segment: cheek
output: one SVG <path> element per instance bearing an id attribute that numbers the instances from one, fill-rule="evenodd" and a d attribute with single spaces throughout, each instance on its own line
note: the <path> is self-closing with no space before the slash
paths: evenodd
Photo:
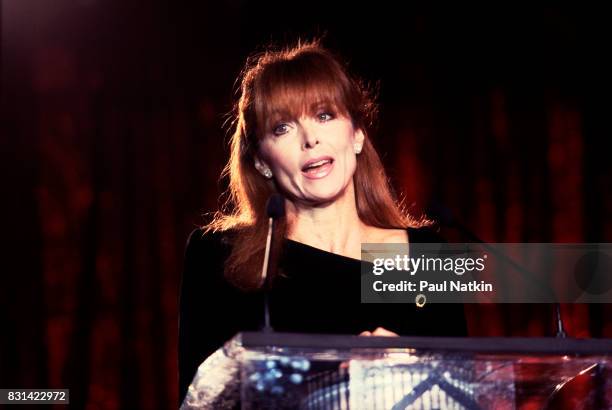
<path id="1" fill-rule="evenodd" d="M 283 157 L 282 153 L 283 153 L 282 147 L 279 147 L 278 144 L 274 144 L 267 141 L 261 145 L 260 153 L 261 157 L 271 169 L 278 169 L 280 164 L 282 164 L 284 155 Z"/>
<path id="2" fill-rule="evenodd" d="M 293 157 L 288 150 L 275 149 L 268 152 L 265 158 L 265 160 L 269 166 L 275 174 L 285 173 L 289 173 L 294 171 L 296 167 L 296 162 Z"/>
<path id="3" fill-rule="evenodd" d="M 346 158 L 347 163 L 347 167 L 351 173 L 355 173 L 354 172 L 356 168 L 356 158 L 352 150 L 351 151 L 347 151 Z"/>
<path id="4" fill-rule="evenodd" d="M 349 135 L 345 138 L 343 139 L 341 149 L 347 158 L 347 159 L 351 158 L 354 163 L 355 161 L 355 153 L 354 142 L 354 138 Z"/>
<path id="5" fill-rule="evenodd" d="M 341 138 L 341 143 L 344 149 L 348 152 L 354 153 L 354 144 L 356 140 L 355 137 L 355 133 L 352 127 L 353 126 L 347 126 L 342 129 L 341 134 L 344 138 Z"/>
<path id="6" fill-rule="evenodd" d="M 353 175 L 355 171 L 356 167 L 356 158 L 354 153 L 354 149 L 352 144 L 347 144 L 345 141 L 342 146 L 338 146 L 336 153 L 338 159 L 340 159 L 337 170 L 340 172 L 336 175 L 344 180 L 350 179 Z"/>

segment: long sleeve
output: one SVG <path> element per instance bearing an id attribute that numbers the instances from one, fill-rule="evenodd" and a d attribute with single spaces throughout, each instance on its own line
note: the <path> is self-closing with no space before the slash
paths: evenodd
<path id="1" fill-rule="evenodd" d="M 223 265 L 229 250 L 223 245 L 219 234 L 208 234 L 204 235 L 200 229 L 196 229 L 191 234 L 187 242 L 184 261 L 184 267 L 180 289 L 179 318 L 179 400 L 182 401 L 198 367 L 204 359 L 240 330 L 239 323 L 234 322 L 230 316 L 233 311 L 231 289 L 223 280 Z"/>

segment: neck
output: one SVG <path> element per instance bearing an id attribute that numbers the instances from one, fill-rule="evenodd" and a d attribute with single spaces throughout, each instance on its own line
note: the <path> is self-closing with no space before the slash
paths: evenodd
<path id="1" fill-rule="evenodd" d="M 359 218 L 357 210 L 353 184 L 351 183 L 340 197 L 329 203 L 316 206 L 306 206 L 289 201 L 287 203 L 288 238 L 323 250 L 358 259 L 361 255 L 361 242 L 367 242 L 368 228 Z"/>

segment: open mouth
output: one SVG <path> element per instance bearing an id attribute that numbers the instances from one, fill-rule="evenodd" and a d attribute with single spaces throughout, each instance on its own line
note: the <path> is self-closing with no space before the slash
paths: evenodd
<path id="1" fill-rule="evenodd" d="M 307 176 L 316 178 L 321 177 L 327 175 L 333 164 L 334 160 L 331 158 L 326 158 L 312 162 L 308 162 L 302 169 L 302 172 Z"/>

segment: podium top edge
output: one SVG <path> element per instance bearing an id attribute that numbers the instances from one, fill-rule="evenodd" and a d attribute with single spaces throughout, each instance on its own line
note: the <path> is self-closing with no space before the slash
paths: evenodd
<path id="1" fill-rule="evenodd" d="M 418 351 L 429 352 L 480 353 L 513 354 L 578 355 L 612 355 L 612 339 L 543 338 L 539 337 L 529 338 L 475 337 L 375 337 L 364 337 L 352 335 L 290 333 L 273 332 L 240 332 L 236 336 L 244 347 L 249 348 L 272 347 L 270 346 L 294 348 L 331 349 L 414 349 Z"/>

